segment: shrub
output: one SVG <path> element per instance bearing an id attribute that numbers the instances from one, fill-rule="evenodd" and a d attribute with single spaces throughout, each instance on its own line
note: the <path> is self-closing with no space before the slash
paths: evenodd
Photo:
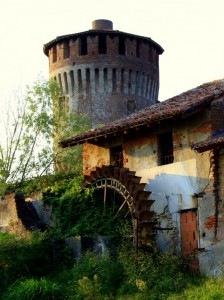
<path id="1" fill-rule="evenodd" d="M 119 238 L 123 235 L 120 229 L 126 227 L 127 221 L 131 225 L 131 219 L 125 219 L 124 215 L 126 215 L 127 211 L 121 211 L 116 219 L 114 217 L 123 201 L 119 197 L 115 199 L 115 195 L 107 192 L 107 202 L 105 207 L 102 198 L 97 191 L 92 188 L 83 189 L 82 185 L 83 183 L 83 177 L 76 177 L 64 182 L 64 192 L 62 188 L 58 194 L 59 190 L 52 187 L 52 193 L 45 193 L 43 199 L 44 202 L 51 203 L 53 210 L 54 227 L 52 231 L 59 230 L 63 236 L 87 236 L 106 235 L 113 238 Z"/>
<path id="2" fill-rule="evenodd" d="M 83 297 L 86 291 L 88 285 L 91 291 L 92 288 L 97 293 L 101 293 L 101 295 L 115 295 L 123 279 L 123 270 L 121 265 L 118 260 L 106 253 L 103 255 L 96 255 L 91 252 L 86 252 L 81 259 L 81 260 L 74 264 L 72 271 L 72 285 L 76 291 Z M 90 298 L 93 299 L 99 299 L 97 298 Z"/>
<path id="3" fill-rule="evenodd" d="M 61 286 L 55 282 L 49 280 L 44 278 L 40 278 L 42 279 L 28 279 L 20 281 L 14 285 L 12 285 L 9 289 L 7 293 L 5 293 L 4 298 L 6 300 L 39 300 L 44 299 L 42 300 L 57 299 L 64 299 L 62 291 L 63 290 Z"/>
<path id="4" fill-rule="evenodd" d="M 21 278 L 34 276 L 37 277 L 45 276 L 66 267 L 71 266 L 72 258 L 70 252 L 65 248 L 64 244 L 57 244 L 52 242 L 47 234 L 38 232 L 31 234 L 27 237 L 21 237 L 7 234 L 3 235 L 0 235 L 0 281 L 1 291 L 2 291 L 15 281 Z"/>
<path id="5" fill-rule="evenodd" d="M 181 259 L 176 256 L 167 254 L 161 254 L 155 251 L 151 253 L 140 251 L 137 253 L 132 249 L 127 249 L 127 245 L 121 247 L 118 258 L 124 270 L 124 279 L 123 283 L 120 287 L 118 293 L 120 295 L 130 294 L 132 295 L 138 293 L 143 297 L 147 295 L 148 299 L 166 299 L 169 294 L 182 291 L 186 286 L 188 272 L 183 267 L 183 263 Z"/>

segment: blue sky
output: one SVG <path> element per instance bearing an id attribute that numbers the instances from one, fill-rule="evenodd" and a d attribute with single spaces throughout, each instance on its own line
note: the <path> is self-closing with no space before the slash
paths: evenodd
<path id="1" fill-rule="evenodd" d="M 209 81 L 224 78 L 224 44 L 223 33 L 224 23 L 223 12 L 224 4 L 223 0 L 143 0 L 115 0 L 111 1 L 99 0 L 87 0 L 83 1 L 71 0 L 0 0 L 0 33 L 1 41 L 0 56 L 1 60 L 0 79 L 0 103 L 6 103 L 16 90 L 24 90 L 24 86 L 33 82 L 39 73 L 48 78 L 48 59 L 43 53 L 43 45 L 58 36 L 71 33 L 80 32 L 90 29 L 93 20 L 102 18 L 113 21 L 114 29 L 139 35 L 150 37 L 164 48 L 164 52 L 160 58 L 160 90 L 159 99 L 164 100 Z"/>

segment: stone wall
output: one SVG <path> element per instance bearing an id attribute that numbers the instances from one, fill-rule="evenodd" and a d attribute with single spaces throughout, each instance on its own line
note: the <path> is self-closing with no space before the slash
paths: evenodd
<path id="1" fill-rule="evenodd" d="M 16 208 L 15 195 L 14 193 L 1 198 L 3 199 L 1 200 L 0 201 L 0 231 L 3 232 L 14 233 L 21 232 L 25 232 L 25 229 L 21 221 L 18 217 L 17 209 Z"/>
<path id="2" fill-rule="evenodd" d="M 45 223 L 41 224 L 40 220 L 34 207 L 31 201 L 26 201 L 22 193 L 11 193 L 13 194 L 7 195 L 0 200 L 0 232 L 17 233 L 21 233 L 25 234 L 30 231 L 42 229 L 44 224 Z"/>

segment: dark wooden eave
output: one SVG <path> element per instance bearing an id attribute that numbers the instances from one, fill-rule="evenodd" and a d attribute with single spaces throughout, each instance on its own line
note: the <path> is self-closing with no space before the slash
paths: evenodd
<path id="1" fill-rule="evenodd" d="M 208 139 L 201 142 L 196 143 L 191 146 L 192 150 L 194 150 L 200 153 L 210 150 L 215 149 L 223 149 L 224 147 L 224 132 L 216 132 L 218 133 L 213 133 L 212 137 Z"/>

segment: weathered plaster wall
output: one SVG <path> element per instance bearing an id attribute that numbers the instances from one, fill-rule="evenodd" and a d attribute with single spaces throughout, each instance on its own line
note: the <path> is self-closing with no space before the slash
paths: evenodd
<path id="1" fill-rule="evenodd" d="M 224 219 L 223 215 L 224 183 L 224 151 L 217 152 L 212 150 L 200 153 L 191 150 L 191 144 L 205 140 L 211 135 L 213 129 L 210 121 L 210 111 L 199 114 L 193 118 L 177 123 L 170 123 L 170 126 L 164 125 L 142 133 L 137 131 L 129 136 L 125 134 L 119 142 L 123 147 L 125 163 L 125 167 L 132 171 L 136 171 L 136 175 L 142 177 L 141 182 L 147 184 L 146 189 L 152 192 L 149 199 L 155 200 L 152 208 L 156 213 L 158 222 L 157 227 L 156 241 L 159 248 L 163 251 L 168 251 L 179 254 L 188 253 L 187 247 L 185 250 L 185 245 L 197 244 L 198 251 L 195 251 L 195 257 L 199 259 L 200 271 L 205 274 L 215 276 L 224 272 L 224 261 L 222 251 L 224 248 Z M 167 131 L 172 129 L 173 134 L 174 154 L 174 163 L 166 165 L 158 166 L 158 141 L 157 137 L 164 129 L 165 127 Z M 86 155 L 91 152 L 91 157 L 87 159 L 88 165 L 88 170 L 97 165 L 109 163 L 109 148 L 118 142 L 117 137 L 109 141 L 103 142 L 101 147 L 90 144 L 86 146 Z M 191 226 L 188 224 L 182 225 L 180 218 L 180 212 L 189 212 L 189 218 L 193 211 L 197 217 L 197 226 L 192 232 L 186 233 L 184 239 L 193 235 L 194 239 L 184 242 L 182 236 L 184 232 L 182 226 Z"/>
<path id="2" fill-rule="evenodd" d="M 110 158 L 109 151 L 107 148 L 98 146 L 96 145 L 85 143 L 83 149 L 83 171 L 85 175 L 89 175 L 92 169 L 96 167 L 100 167 L 103 165 L 108 165 L 110 162 Z"/>
<path id="3" fill-rule="evenodd" d="M 146 189 L 152 192 L 150 198 L 155 201 L 151 209 L 156 212 L 158 219 L 158 228 L 156 238 L 157 244 L 162 251 L 170 251 L 176 253 L 180 253 L 181 249 L 180 222 L 180 210 L 193 209 L 198 207 L 198 199 L 197 195 L 204 192 L 209 183 L 210 177 L 210 152 L 199 154 L 191 150 L 190 146 L 195 142 L 206 139 L 211 134 L 211 126 L 208 120 L 211 113 L 201 113 L 198 117 L 191 120 L 181 122 L 178 124 L 171 124 L 165 127 L 167 131 L 173 130 L 174 159 L 174 163 L 160 166 L 158 164 L 158 143 L 157 136 L 164 130 L 164 126 L 159 125 L 153 132 L 149 132 L 147 136 L 133 138 L 131 141 L 127 141 L 124 147 L 125 156 L 127 159 L 127 167 L 131 170 L 137 171 L 136 175 L 142 177 L 142 182 L 147 183 Z M 213 194 L 207 194 L 207 203 L 214 204 L 214 199 Z M 204 213 L 204 219 L 208 215 Z M 191 125 L 189 131 L 189 122 Z"/>

